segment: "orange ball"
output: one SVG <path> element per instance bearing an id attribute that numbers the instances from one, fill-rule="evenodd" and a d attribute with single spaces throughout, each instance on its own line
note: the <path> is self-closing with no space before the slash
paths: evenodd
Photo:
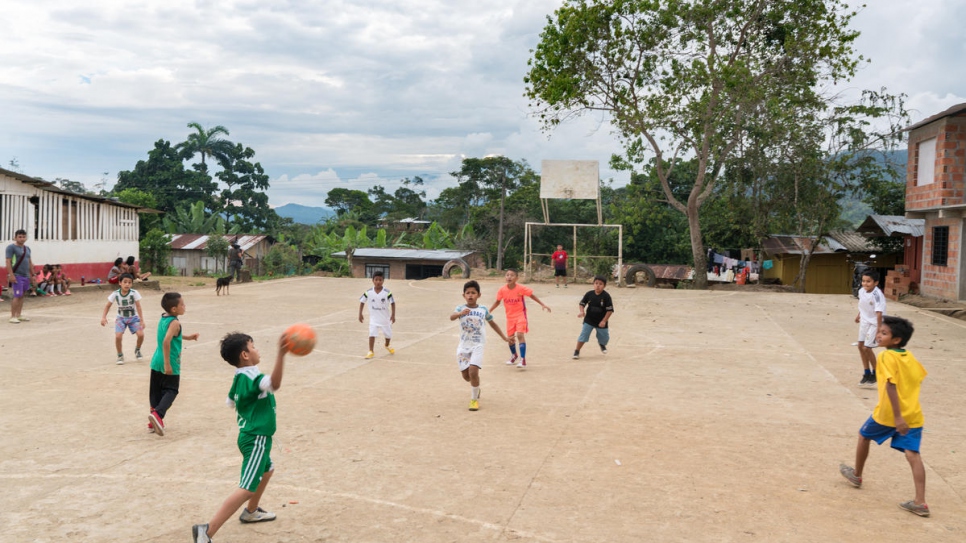
<path id="1" fill-rule="evenodd" d="M 296 323 L 287 328 L 283 334 L 286 349 L 293 354 L 299 356 L 304 356 L 312 352 L 316 344 L 316 335 L 311 326 L 305 323 Z"/>

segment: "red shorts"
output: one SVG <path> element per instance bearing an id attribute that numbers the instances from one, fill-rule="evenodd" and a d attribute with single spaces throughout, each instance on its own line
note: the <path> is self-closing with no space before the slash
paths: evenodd
<path id="1" fill-rule="evenodd" d="M 517 333 L 528 333 L 528 322 L 525 314 L 512 317 L 508 316 L 506 324 L 506 332 L 507 336 L 511 336 Z"/>

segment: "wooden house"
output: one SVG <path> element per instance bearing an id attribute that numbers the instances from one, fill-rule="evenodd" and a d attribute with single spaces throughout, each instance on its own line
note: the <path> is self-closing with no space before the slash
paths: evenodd
<path id="1" fill-rule="evenodd" d="M 170 264 L 181 276 L 192 276 L 199 272 L 210 274 L 226 273 L 227 267 L 227 257 L 212 257 L 207 254 L 207 244 L 211 236 L 199 234 L 172 234 L 170 244 L 171 249 Z M 261 262 L 274 243 L 274 239 L 267 235 L 224 235 L 223 238 L 230 243 L 237 243 L 245 253 L 244 260 L 245 268 L 251 271 L 252 275 L 258 275 L 262 273 Z"/>

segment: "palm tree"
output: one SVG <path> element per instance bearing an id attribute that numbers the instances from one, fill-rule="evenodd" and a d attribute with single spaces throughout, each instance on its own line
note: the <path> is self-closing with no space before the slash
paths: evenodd
<path id="1" fill-rule="evenodd" d="M 186 160 L 200 153 L 202 170 L 207 171 L 206 157 L 213 157 L 224 167 L 228 160 L 229 154 L 234 145 L 230 141 L 220 138 L 218 134 L 229 135 L 229 131 L 221 125 L 206 129 L 196 122 L 190 122 L 187 126 L 197 132 L 188 135 L 186 141 L 178 145 Z"/>

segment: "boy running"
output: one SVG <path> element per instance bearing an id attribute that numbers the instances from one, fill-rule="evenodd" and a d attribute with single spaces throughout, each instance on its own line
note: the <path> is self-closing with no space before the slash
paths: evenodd
<path id="1" fill-rule="evenodd" d="M 878 356 L 877 375 L 878 402 L 872 414 L 860 429 L 854 468 L 844 464 L 840 465 L 840 473 L 855 487 L 861 487 L 863 469 L 870 450 L 870 441 L 875 440 L 879 445 L 891 438 L 891 448 L 904 453 L 912 471 L 915 489 L 915 499 L 898 504 L 900 508 L 920 516 L 929 517 L 930 511 L 924 497 L 926 480 L 924 465 L 919 452 L 923 430 L 924 419 L 919 399 L 921 384 L 928 373 L 913 354 L 904 348 L 914 332 L 912 324 L 904 318 L 886 316 L 877 334 L 878 345 L 887 348 Z"/>
<path id="2" fill-rule="evenodd" d="M 370 359 L 374 357 L 374 346 L 376 337 L 381 329 L 385 340 L 385 347 L 389 354 L 394 354 L 394 350 L 390 345 L 392 334 L 391 326 L 395 321 L 395 300 L 391 292 L 383 287 L 384 275 L 382 271 L 375 271 L 372 276 L 373 287 L 367 291 L 360 297 L 359 316 L 359 322 L 364 323 L 363 309 L 368 303 L 369 309 L 369 327 L 368 352 L 365 358 Z"/>
<path id="3" fill-rule="evenodd" d="M 484 347 L 486 336 L 485 323 L 489 324 L 504 341 L 510 342 L 510 340 L 493 320 L 493 316 L 485 306 L 479 306 L 477 302 L 481 293 L 479 283 L 472 280 L 465 283 L 463 289 L 463 296 L 466 303 L 458 306 L 450 316 L 450 321 L 459 319 L 460 325 L 460 341 L 457 351 L 457 360 L 462 376 L 471 386 L 471 400 L 469 406 L 469 411 L 475 411 L 479 409 L 480 385 L 479 372 L 482 367 Z"/>
<path id="4" fill-rule="evenodd" d="M 514 365 L 521 369 L 526 369 L 526 342 L 525 335 L 528 331 L 528 324 L 525 301 L 525 297 L 529 297 L 539 304 L 544 310 L 551 312 L 550 308 L 537 298 L 529 287 L 517 283 L 518 273 L 513 269 L 508 269 L 505 275 L 506 284 L 498 290 L 496 302 L 488 309 L 492 313 L 503 301 L 505 305 L 506 321 L 506 335 L 512 338 L 509 347 L 512 356 L 505 364 Z"/>
<path id="5" fill-rule="evenodd" d="M 183 335 L 179 316 L 185 314 L 186 306 L 181 294 L 169 291 L 162 296 L 161 304 L 164 311 L 160 319 L 157 334 L 157 348 L 152 358 L 149 391 L 150 408 L 148 429 L 160 436 L 164 436 L 165 428 L 163 419 L 179 392 L 182 339 L 197 340 L 200 333 Z"/>
<path id="6" fill-rule="evenodd" d="M 863 272 L 861 281 L 862 287 L 858 292 L 858 313 L 854 321 L 859 324 L 858 349 L 864 369 L 864 373 L 859 385 L 866 388 L 874 388 L 876 384 L 876 358 L 873 348 L 877 347 L 876 336 L 886 310 L 886 302 L 882 291 L 877 288 L 878 276 L 874 270 L 867 270 Z"/>
<path id="7" fill-rule="evenodd" d="M 584 319 L 572 359 L 579 359 L 580 350 L 585 343 L 589 341 L 591 332 L 596 330 L 596 335 L 602 354 L 607 354 L 607 345 L 609 341 L 609 333 L 608 322 L 614 311 L 612 299 L 604 289 L 606 285 L 606 278 L 599 275 L 594 277 L 594 289 L 585 293 L 579 304 L 579 311 L 577 317 Z"/>
<path id="8" fill-rule="evenodd" d="M 227 400 L 228 404 L 236 410 L 239 431 L 237 445 L 243 457 L 239 486 L 230 494 L 207 524 L 193 525 L 192 533 L 194 543 L 211 543 L 211 539 L 229 518 L 247 501 L 247 506 L 238 519 L 243 523 L 274 521 L 277 515 L 259 507 L 259 502 L 274 471 L 274 466 L 270 456 L 276 425 L 276 402 L 274 394 L 281 386 L 284 369 L 285 345 L 284 336 L 279 338 L 277 357 L 270 377 L 261 373 L 257 366 L 260 362 L 260 354 L 254 346 L 252 337 L 246 334 L 235 332 L 227 335 L 222 339 L 220 351 L 222 358 L 236 369 Z"/>
<path id="9" fill-rule="evenodd" d="M 110 294 L 102 315 L 101 326 L 107 326 L 107 315 L 113 303 L 117 303 L 117 316 L 115 320 L 115 343 L 117 355 L 116 364 L 124 365 L 124 358 L 122 346 L 122 341 L 125 330 L 137 335 L 135 354 L 136 359 L 140 361 L 143 357 L 140 349 L 144 340 L 144 319 L 140 301 L 142 297 L 137 290 L 133 289 L 133 276 L 124 273 L 120 277 L 120 288 Z"/>

